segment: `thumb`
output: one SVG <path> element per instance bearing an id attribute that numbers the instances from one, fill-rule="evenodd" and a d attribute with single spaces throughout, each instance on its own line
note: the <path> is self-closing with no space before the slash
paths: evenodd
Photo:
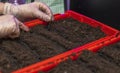
<path id="1" fill-rule="evenodd" d="M 39 10 L 36 10 L 34 13 L 35 17 L 36 17 L 45 21 L 51 21 L 51 17 L 45 13 Z"/>

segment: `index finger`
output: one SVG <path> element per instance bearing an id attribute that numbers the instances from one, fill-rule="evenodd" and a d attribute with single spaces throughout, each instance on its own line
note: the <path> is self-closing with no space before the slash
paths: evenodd
<path id="1" fill-rule="evenodd" d="M 19 20 L 15 19 L 16 22 L 22 30 L 27 31 L 29 31 L 29 28 L 21 22 Z"/>
<path id="2" fill-rule="evenodd" d="M 49 17 L 50 15 L 51 20 L 53 20 L 54 19 L 52 10 L 44 3 L 40 2 L 39 2 L 38 1 L 39 9 L 42 9 Z"/>

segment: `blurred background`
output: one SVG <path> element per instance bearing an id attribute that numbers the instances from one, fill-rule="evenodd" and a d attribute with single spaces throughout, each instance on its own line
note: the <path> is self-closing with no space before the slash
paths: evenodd
<path id="1" fill-rule="evenodd" d="M 81 13 L 85 15 L 101 22 L 113 27 L 119 29 L 120 31 L 120 0 L 70 0 L 70 9 L 79 13 Z"/>

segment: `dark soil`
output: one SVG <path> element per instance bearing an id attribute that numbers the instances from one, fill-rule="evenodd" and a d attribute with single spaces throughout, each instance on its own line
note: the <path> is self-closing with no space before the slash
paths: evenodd
<path id="1" fill-rule="evenodd" d="M 0 42 L 0 70 L 4 73 L 10 73 L 10 72 L 24 67 L 40 61 L 54 56 L 58 54 L 62 53 L 69 50 L 87 43 L 98 39 L 105 36 L 105 34 L 98 28 L 94 28 L 90 26 L 83 23 L 81 23 L 73 19 L 69 18 L 70 19 L 66 19 L 50 23 L 48 26 L 39 25 L 35 27 L 34 27 L 27 33 L 22 31 L 20 37 L 15 39 L 1 39 Z M 86 72 L 89 72 L 89 70 L 84 68 L 81 68 L 86 70 Z M 76 64 L 76 68 L 78 67 L 77 63 L 74 64 Z M 73 66 L 72 70 L 74 68 Z M 73 65 L 72 63 L 71 65 Z M 75 72 L 77 72 L 76 70 Z"/>
<path id="2" fill-rule="evenodd" d="M 89 51 L 84 51 L 80 57 L 77 61 L 73 61 L 73 62 L 70 60 L 69 60 L 58 65 L 57 67 L 47 73 L 120 73 L 120 43 L 117 44 L 115 44 L 111 46 L 106 47 L 102 49 L 97 53 L 93 53 Z"/>
<path id="3" fill-rule="evenodd" d="M 101 57 L 109 61 L 110 62 L 116 64 L 119 68 L 120 66 L 120 43 L 117 43 L 117 44 L 107 47 L 104 48 L 98 52 Z"/>
<path id="4" fill-rule="evenodd" d="M 105 34 L 101 32 L 102 31 L 98 28 L 94 28 L 89 25 L 85 24 L 86 23 L 81 23 L 77 21 L 75 21 L 71 18 L 68 19 L 55 22 L 53 22 L 53 23 L 48 25 L 47 27 L 49 30 L 50 31 L 55 33 L 61 36 L 65 39 L 67 39 L 67 40 L 77 44 L 80 45 L 82 45 L 95 40 L 105 36 Z M 70 22 L 65 22 L 68 21 Z"/>

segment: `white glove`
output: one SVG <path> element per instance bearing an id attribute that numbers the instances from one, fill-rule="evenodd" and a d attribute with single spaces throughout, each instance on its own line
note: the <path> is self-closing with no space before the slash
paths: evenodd
<path id="1" fill-rule="evenodd" d="M 7 37 L 12 38 L 14 38 L 19 36 L 20 34 L 20 28 L 26 31 L 29 31 L 29 28 L 26 26 L 12 15 L 2 15 L 4 16 L 0 16 L 0 38 L 7 38 L 5 37 L 9 38 Z"/>
<path id="2" fill-rule="evenodd" d="M 15 16 L 19 19 L 30 18 L 37 18 L 41 19 L 45 21 L 52 21 L 53 19 L 53 14 L 49 7 L 43 3 L 39 2 L 34 2 L 32 3 L 20 5 L 14 5 L 9 3 L 5 3 L 3 14 L 11 14 Z"/>

